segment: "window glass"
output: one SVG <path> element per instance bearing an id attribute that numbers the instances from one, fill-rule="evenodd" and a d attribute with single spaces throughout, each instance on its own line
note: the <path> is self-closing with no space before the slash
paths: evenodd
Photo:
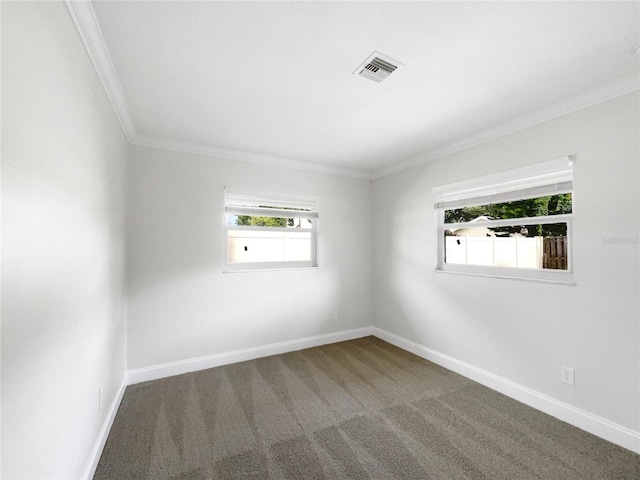
<path id="1" fill-rule="evenodd" d="M 263 231 L 229 230 L 228 237 L 228 262 L 276 262 L 299 261 L 311 261 L 311 232 L 304 232 L 286 231 L 282 232 L 274 231 Z"/>
<path id="2" fill-rule="evenodd" d="M 240 191 L 226 188 L 225 193 L 226 256 L 226 271 L 311 267 L 317 266 L 317 227 L 318 219 L 317 198 L 313 197 L 284 194 Z"/>
<path id="3" fill-rule="evenodd" d="M 568 246 L 567 227 L 565 223 L 538 225 L 516 225 L 508 227 L 498 227 L 490 228 L 479 226 L 458 228 L 453 231 L 445 230 L 445 263 L 461 265 L 480 265 L 515 268 L 568 270 Z"/>
<path id="4" fill-rule="evenodd" d="M 466 222 L 483 217 L 494 219 L 526 218 L 551 215 L 572 214 L 572 193 L 566 193 L 557 195 L 540 197 L 507 202 L 452 209 L 445 210 L 445 223 Z"/>
<path id="5" fill-rule="evenodd" d="M 436 270 L 458 273 L 503 276 L 572 283 L 572 258 L 571 253 L 573 205 L 573 157 L 565 157 L 553 161 L 434 188 L 434 199 L 438 230 L 438 258 Z"/>
<path id="6" fill-rule="evenodd" d="M 296 228 L 312 228 L 312 218 L 297 218 L 275 217 L 248 215 L 227 214 L 227 225 L 239 225 L 248 226 L 271 227 Z"/>

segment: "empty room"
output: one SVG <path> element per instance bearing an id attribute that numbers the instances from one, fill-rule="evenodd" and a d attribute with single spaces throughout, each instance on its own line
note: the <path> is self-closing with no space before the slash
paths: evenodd
<path id="1" fill-rule="evenodd" d="M 149 1 L 1 1 L 1 479 L 255 479 L 639 480 L 640 471 L 640 1 L 579 2 Z"/>

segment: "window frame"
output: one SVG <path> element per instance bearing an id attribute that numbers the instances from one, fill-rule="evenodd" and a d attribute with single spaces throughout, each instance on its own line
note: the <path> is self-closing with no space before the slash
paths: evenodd
<path id="1" fill-rule="evenodd" d="M 553 160 L 437 187 L 433 189 L 434 210 L 437 241 L 435 272 L 524 280 L 573 285 L 574 281 L 573 241 L 573 209 L 576 205 L 573 184 L 573 169 L 576 156 L 570 155 Z M 445 262 L 445 230 L 469 227 L 527 226 L 554 223 L 567 223 L 567 270 L 517 267 L 506 267 L 483 265 L 454 264 Z M 474 224 L 467 222 L 445 223 L 445 210 L 531 198 L 572 192 L 572 213 L 521 218 L 489 220 Z"/>
<path id="2" fill-rule="evenodd" d="M 224 273 L 279 270 L 298 270 L 318 267 L 318 246 L 319 200 L 316 196 L 262 191 L 224 187 L 224 209 L 223 213 L 224 229 L 225 260 Z M 310 232 L 310 260 L 251 262 L 229 262 L 229 230 L 241 231 L 276 232 Z M 228 225 L 227 214 L 248 215 L 281 218 L 308 218 L 312 219 L 311 227 L 294 229 L 283 227 L 243 225 Z M 293 210 L 237 205 L 233 203 L 243 203 L 272 204 L 281 207 L 298 208 L 306 210 Z"/>

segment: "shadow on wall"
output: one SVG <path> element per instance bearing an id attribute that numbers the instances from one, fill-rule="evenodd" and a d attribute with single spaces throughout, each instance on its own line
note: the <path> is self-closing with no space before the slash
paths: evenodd
<path id="1" fill-rule="evenodd" d="M 345 231 L 352 221 L 344 215 L 343 203 L 349 198 L 355 212 L 367 206 L 365 194 L 369 185 L 364 182 L 268 167 L 218 161 L 191 155 L 177 159 L 165 153 L 143 149 L 133 156 L 130 167 L 129 252 L 129 347 L 130 369 L 274 343 L 364 326 L 360 324 L 370 306 L 369 290 L 364 283 L 371 280 L 362 277 L 364 258 L 369 266 L 368 245 L 361 245 L 369 226 L 354 226 L 345 240 Z M 319 236 L 319 268 L 262 272 L 224 273 L 226 235 L 224 212 L 224 184 L 247 185 L 266 180 L 276 176 L 273 185 L 285 185 L 298 180 L 297 192 L 311 184 L 315 192 L 338 191 L 333 198 L 321 198 Z M 338 319 L 334 320 L 334 311 L 339 311 Z"/>

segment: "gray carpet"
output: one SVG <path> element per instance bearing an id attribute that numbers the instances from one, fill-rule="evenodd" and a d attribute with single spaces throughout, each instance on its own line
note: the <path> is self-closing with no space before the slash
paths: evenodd
<path id="1" fill-rule="evenodd" d="M 372 336 L 366 338 L 275 356 L 139 384 L 127 388 L 94 478 L 101 479 L 305 479 L 448 479 L 525 480 L 640 479 L 640 457 L 506 397 Z"/>

